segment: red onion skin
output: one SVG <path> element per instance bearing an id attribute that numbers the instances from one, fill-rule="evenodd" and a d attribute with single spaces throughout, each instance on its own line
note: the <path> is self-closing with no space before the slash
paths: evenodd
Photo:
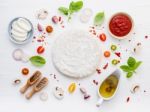
<path id="1" fill-rule="evenodd" d="M 56 24 L 59 22 L 59 18 L 57 16 L 53 16 L 52 18 L 52 22 Z"/>
<path id="2" fill-rule="evenodd" d="M 38 31 L 41 32 L 43 31 L 43 27 L 39 24 L 37 26 Z"/>

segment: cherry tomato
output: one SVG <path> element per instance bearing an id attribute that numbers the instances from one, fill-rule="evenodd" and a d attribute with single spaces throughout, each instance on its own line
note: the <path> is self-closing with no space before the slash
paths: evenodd
<path id="1" fill-rule="evenodd" d="M 29 69 L 27 68 L 23 68 L 22 71 L 23 76 L 24 75 L 28 75 L 29 73 Z"/>
<path id="2" fill-rule="evenodd" d="M 37 48 L 37 52 L 38 54 L 42 54 L 45 50 L 46 49 L 42 46 L 40 46 Z"/>
<path id="3" fill-rule="evenodd" d="M 106 42 L 106 36 L 103 32 L 102 35 L 101 33 L 99 37 L 100 39 L 100 40 L 104 42 L 105 40 Z"/>
<path id="4" fill-rule="evenodd" d="M 105 57 L 110 57 L 110 52 L 109 51 L 105 51 L 104 54 Z"/>
<path id="5" fill-rule="evenodd" d="M 53 27 L 51 26 L 47 26 L 46 29 L 47 33 L 52 33 L 53 31 Z"/>

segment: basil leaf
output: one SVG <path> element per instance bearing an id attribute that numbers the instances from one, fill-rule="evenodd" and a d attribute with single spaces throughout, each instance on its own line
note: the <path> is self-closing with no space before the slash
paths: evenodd
<path id="1" fill-rule="evenodd" d="M 132 77 L 133 76 L 133 72 L 128 72 L 126 76 L 128 78 Z"/>
<path id="2" fill-rule="evenodd" d="M 94 19 L 94 25 L 100 25 L 104 22 L 105 16 L 104 12 L 101 12 L 97 13 Z"/>
<path id="3" fill-rule="evenodd" d="M 136 63 L 133 68 L 135 69 L 133 70 L 135 70 L 140 66 L 142 62 L 140 61 Z"/>
<path id="4" fill-rule="evenodd" d="M 39 56 L 33 56 L 28 60 L 30 60 L 32 64 L 38 67 L 40 67 L 44 65 L 45 65 L 46 61 L 43 57 Z"/>
<path id="5" fill-rule="evenodd" d="M 132 71 L 129 66 L 125 65 L 123 65 L 119 67 L 125 72 L 129 72 Z"/>
<path id="6" fill-rule="evenodd" d="M 59 9 L 58 10 L 65 15 L 68 15 L 69 11 L 69 9 L 65 7 L 59 7 Z"/>
<path id="7" fill-rule="evenodd" d="M 129 57 L 128 62 L 127 60 L 127 65 L 128 63 L 129 67 L 133 67 L 136 63 L 136 61 L 133 57 Z"/>
<path id="8" fill-rule="evenodd" d="M 83 6 L 83 1 L 78 1 L 76 2 L 72 1 L 69 6 L 69 10 L 72 12 L 76 12 L 80 10 Z"/>

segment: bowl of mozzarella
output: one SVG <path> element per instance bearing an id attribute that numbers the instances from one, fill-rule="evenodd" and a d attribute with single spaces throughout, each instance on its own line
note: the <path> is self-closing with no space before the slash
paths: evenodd
<path id="1" fill-rule="evenodd" d="M 11 41 L 16 44 L 24 44 L 30 41 L 33 35 L 33 26 L 31 22 L 29 22 L 31 21 L 23 17 L 18 17 L 14 19 L 10 22 L 8 30 L 10 38 Z"/>

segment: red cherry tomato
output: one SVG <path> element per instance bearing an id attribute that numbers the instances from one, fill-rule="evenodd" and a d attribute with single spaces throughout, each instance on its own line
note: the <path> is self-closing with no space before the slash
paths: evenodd
<path id="1" fill-rule="evenodd" d="M 37 52 L 38 54 L 42 54 L 45 50 L 46 49 L 42 46 L 40 46 L 37 48 Z"/>
<path id="2" fill-rule="evenodd" d="M 103 32 L 102 35 L 101 33 L 99 37 L 100 39 L 100 40 L 104 42 L 105 40 L 106 42 L 106 36 Z"/>

